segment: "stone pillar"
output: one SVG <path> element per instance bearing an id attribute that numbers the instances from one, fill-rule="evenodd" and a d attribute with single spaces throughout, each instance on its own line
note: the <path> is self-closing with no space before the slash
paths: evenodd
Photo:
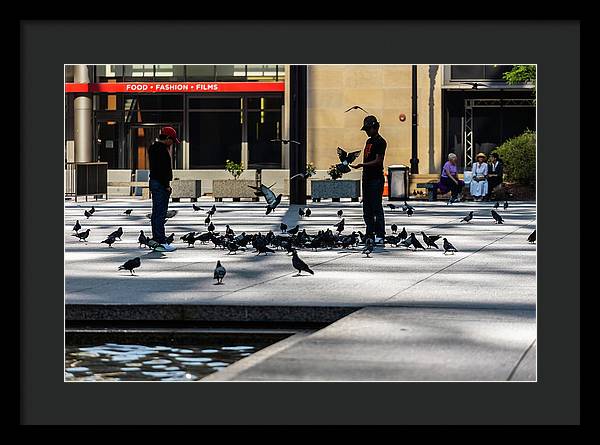
<path id="1" fill-rule="evenodd" d="M 75 150 L 75 162 L 92 162 L 92 96 L 88 93 L 76 93 L 74 101 L 74 128 Z M 75 83 L 90 83 L 88 65 L 75 65 L 74 80 Z"/>
<path id="2" fill-rule="evenodd" d="M 290 105 L 290 72 L 289 65 L 285 65 L 285 75 L 284 104 L 282 111 L 282 120 L 281 139 L 289 139 Z M 281 158 L 281 169 L 290 169 L 290 149 L 289 145 L 281 144 L 282 155 Z"/>

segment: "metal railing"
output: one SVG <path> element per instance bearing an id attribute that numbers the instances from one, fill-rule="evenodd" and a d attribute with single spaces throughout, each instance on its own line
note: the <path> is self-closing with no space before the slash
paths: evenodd
<path id="1" fill-rule="evenodd" d="M 67 162 L 65 166 L 65 196 L 74 196 L 76 202 L 79 196 L 85 196 L 87 202 L 88 196 L 92 195 L 97 200 L 98 196 L 107 196 L 107 177 L 108 163 L 104 162 L 76 163 Z"/>

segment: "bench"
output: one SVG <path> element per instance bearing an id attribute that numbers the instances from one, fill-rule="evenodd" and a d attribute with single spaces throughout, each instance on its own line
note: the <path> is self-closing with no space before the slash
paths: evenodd
<path id="1" fill-rule="evenodd" d="M 142 199 L 149 199 L 150 197 L 149 183 L 141 181 L 110 181 L 107 183 L 107 187 L 137 187 L 142 188 Z M 108 198 L 108 190 L 107 192 L 107 200 Z"/>
<path id="2" fill-rule="evenodd" d="M 438 181 L 430 181 L 426 183 L 419 183 L 415 186 L 418 188 L 424 188 L 428 190 L 428 201 L 435 201 L 437 200 L 438 188 L 437 183 L 438 185 Z"/>

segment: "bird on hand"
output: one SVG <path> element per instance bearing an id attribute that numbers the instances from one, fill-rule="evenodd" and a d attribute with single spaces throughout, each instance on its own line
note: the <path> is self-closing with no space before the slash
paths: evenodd
<path id="1" fill-rule="evenodd" d="M 126 261 L 123 265 L 119 266 L 118 270 L 129 270 L 131 275 L 135 275 L 134 270 L 136 268 L 140 267 L 141 265 L 141 261 L 139 257 L 136 257 L 136 258 Z"/>
<path id="2" fill-rule="evenodd" d="M 343 149 L 341 147 L 337 147 L 337 153 L 340 163 L 336 164 L 336 168 L 342 173 L 347 173 L 351 171 L 349 165 L 353 163 L 357 159 L 361 152 L 361 150 L 356 151 L 348 153 Z"/>

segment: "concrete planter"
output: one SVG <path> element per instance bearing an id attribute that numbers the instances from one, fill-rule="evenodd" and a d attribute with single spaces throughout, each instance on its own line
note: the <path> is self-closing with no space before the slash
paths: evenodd
<path id="1" fill-rule="evenodd" d="M 220 201 L 224 198 L 233 198 L 234 201 L 238 201 L 242 198 L 251 198 L 256 201 L 258 201 L 258 197 L 254 194 L 254 190 L 247 186 L 256 186 L 256 181 L 252 180 L 233 179 L 231 180 L 213 180 L 213 196 L 216 201 Z"/>
<path id="2" fill-rule="evenodd" d="M 201 196 L 201 180 L 183 180 L 177 179 L 170 182 L 172 190 L 171 199 L 172 197 L 173 202 L 178 202 L 182 198 L 189 198 L 196 203 L 197 198 Z"/>
<path id="3" fill-rule="evenodd" d="M 335 202 L 339 201 L 342 198 L 349 198 L 355 202 L 359 199 L 361 191 L 361 184 L 360 180 L 329 180 L 311 180 L 311 196 L 313 201 L 319 201 L 322 199 L 331 199 Z"/>

